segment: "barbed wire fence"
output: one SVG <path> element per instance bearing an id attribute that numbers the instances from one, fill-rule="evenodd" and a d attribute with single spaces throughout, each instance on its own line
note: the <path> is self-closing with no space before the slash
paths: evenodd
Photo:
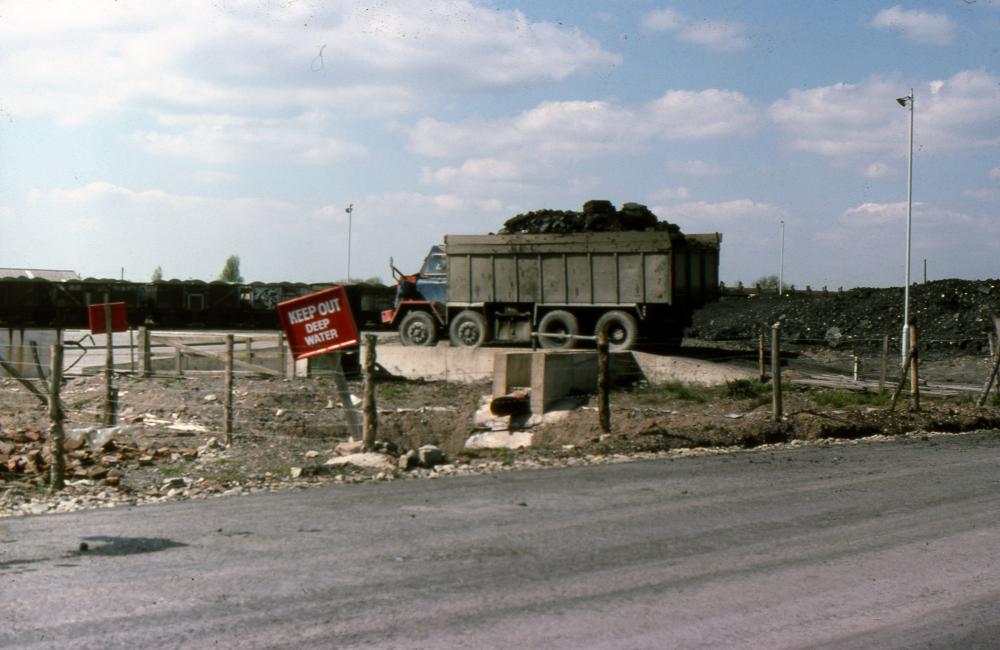
<path id="1" fill-rule="evenodd" d="M 241 434 L 225 442 L 237 444 L 254 436 L 354 440 L 364 439 L 364 428 L 358 425 L 368 417 L 377 428 L 376 383 L 382 392 L 390 394 L 405 384 L 370 368 L 371 386 L 366 388 L 357 355 L 341 359 L 347 363 L 314 366 L 306 376 L 296 376 L 280 335 L 229 335 L 210 340 L 206 337 L 182 344 L 146 336 L 147 344 L 141 343 L 127 367 L 115 367 L 110 377 L 163 384 L 165 389 L 190 381 L 186 404 L 157 399 L 155 391 L 140 391 L 141 397 L 130 394 L 128 387 L 119 385 L 110 404 L 115 418 L 108 420 L 102 389 L 93 382 L 72 382 L 62 390 L 52 391 L 53 384 L 44 377 L 38 382 L 41 404 L 50 412 L 53 436 L 60 426 L 70 434 L 83 430 L 93 435 L 110 424 L 120 432 L 142 428 L 145 436 L 158 431 L 227 437 L 237 428 Z M 906 376 L 898 355 L 899 337 L 796 340 L 779 343 L 779 362 L 807 350 L 816 367 L 809 378 L 796 380 L 822 387 L 889 392 Z M 755 361 L 766 360 L 758 381 L 773 381 L 774 363 L 767 353 L 775 339 L 765 334 L 756 339 L 738 338 L 712 341 L 713 351 L 704 355 L 711 361 L 752 367 Z M 595 387 L 608 387 L 598 393 L 598 427 L 609 431 L 613 425 L 607 420 L 610 388 L 651 382 L 649 375 L 639 364 L 627 362 L 630 355 L 612 354 L 602 377 L 595 377 Z M 942 361 L 977 346 L 970 339 L 920 341 L 919 348 L 931 347 Z M 459 364 L 449 366 L 430 380 L 472 383 L 487 381 L 482 371 Z M 985 352 L 977 355 L 984 382 L 994 376 L 1000 354 L 994 335 L 978 344 Z M 79 359 L 67 358 L 61 365 L 62 382 L 96 374 L 78 366 Z M 983 384 L 937 386 L 946 393 L 964 392 L 986 398 Z M 67 345 L 67 349 L 100 352 L 104 347 L 92 341 Z M 205 369 L 193 361 L 214 356 L 223 369 Z M 143 345 L 158 352 L 159 365 L 143 361 Z M 6 379 L 4 396 L 18 391 L 26 400 L 32 397 Z M 215 354 L 220 346 L 236 357 L 232 362 Z M 419 421 L 423 406 L 414 406 L 412 412 Z M 259 370 L 272 362 L 275 368 L 266 374 Z M 571 396 L 590 398 L 594 391 Z M 213 353 L 198 351 L 198 347 L 213 349 Z M 582 337 L 591 345 L 595 337 Z M 51 409 L 54 399 L 61 408 Z M 267 390 L 257 390 L 266 382 Z"/>

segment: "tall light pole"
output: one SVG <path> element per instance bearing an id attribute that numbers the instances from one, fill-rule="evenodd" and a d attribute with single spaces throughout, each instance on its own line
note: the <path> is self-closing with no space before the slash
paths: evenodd
<path id="1" fill-rule="evenodd" d="M 348 216 L 348 236 L 347 259 L 347 282 L 351 283 L 351 236 L 352 224 L 353 204 L 350 204 L 345 210 Z"/>
<path id="2" fill-rule="evenodd" d="M 778 293 L 779 297 L 783 295 L 783 266 L 784 244 L 784 231 L 785 223 L 782 219 L 780 222 L 780 244 L 779 263 L 778 286 Z"/>
<path id="3" fill-rule="evenodd" d="M 903 317 L 901 351 L 904 364 L 909 353 L 909 301 L 911 258 L 912 195 L 913 142 L 914 108 L 914 96 L 912 87 L 908 96 L 896 99 L 898 105 L 909 108 L 909 146 L 907 184 L 907 209 L 905 255 L 904 313 Z"/>

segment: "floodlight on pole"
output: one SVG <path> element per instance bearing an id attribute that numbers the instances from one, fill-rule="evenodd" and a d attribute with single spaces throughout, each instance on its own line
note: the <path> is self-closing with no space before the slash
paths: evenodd
<path id="1" fill-rule="evenodd" d="M 901 349 L 902 359 L 905 364 L 909 351 L 909 326 L 910 322 L 909 307 L 910 274 L 911 268 L 911 238 L 912 216 L 912 186 L 913 152 L 914 96 L 912 87 L 908 96 L 896 99 L 898 104 L 909 109 L 909 144 L 907 186 L 907 207 L 905 251 L 904 306 L 902 330 Z"/>
<path id="2" fill-rule="evenodd" d="M 783 219 L 780 222 L 780 244 L 779 263 L 778 286 L 778 293 L 779 297 L 783 295 L 783 268 L 784 246 L 785 223 Z"/>
<path id="3" fill-rule="evenodd" d="M 348 236 L 347 259 L 347 282 L 351 283 L 351 234 L 352 224 L 353 204 L 350 204 L 345 210 L 348 216 Z"/>

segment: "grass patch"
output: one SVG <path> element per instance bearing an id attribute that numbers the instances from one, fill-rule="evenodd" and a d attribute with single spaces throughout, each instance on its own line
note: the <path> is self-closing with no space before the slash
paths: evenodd
<path id="1" fill-rule="evenodd" d="M 180 476 L 183 472 L 182 468 L 177 466 L 166 466 L 158 468 L 161 474 L 166 477 L 173 477 Z"/>
<path id="2" fill-rule="evenodd" d="M 770 397 L 773 389 L 770 384 L 766 384 L 755 381 L 744 379 L 739 379 L 726 382 L 725 391 L 727 396 L 732 399 L 739 400 L 756 400 L 762 397 Z"/>
<path id="3" fill-rule="evenodd" d="M 877 393 L 830 389 L 812 392 L 810 396 L 815 403 L 822 406 L 833 408 L 841 408 L 851 406 L 885 406 L 891 403 L 891 395 L 887 392 L 881 395 Z"/>
<path id="4" fill-rule="evenodd" d="M 671 400 L 704 403 L 719 397 L 720 389 L 715 387 L 689 386 L 676 381 L 658 385 L 644 385 L 630 390 L 631 395 L 640 403 L 652 404 Z"/>
<path id="5" fill-rule="evenodd" d="M 402 382 L 385 382 L 377 385 L 379 399 L 393 400 L 404 399 L 408 397 L 412 391 L 410 386 Z"/>

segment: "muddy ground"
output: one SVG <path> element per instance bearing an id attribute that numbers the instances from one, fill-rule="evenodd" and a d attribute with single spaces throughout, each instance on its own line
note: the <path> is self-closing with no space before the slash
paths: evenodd
<path id="1" fill-rule="evenodd" d="M 610 434 L 600 431 L 594 397 L 580 396 L 579 406 L 533 428 L 534 445 L 522 450 L 466 450 L 468 436 L 486 427 L 473 424 L 490 385 L 384 380 L 378 385 L 378 438 L 393 460 L 408 450 L 429 444 L 444 450 L 448 467 L 497 467 L 529 459 L 548 465 L 594 457 L 706 447 L 746 448 L 763 444 L 934 431 L 954 432 L 1000 427 L 1000 410 L 993 399 L 983 409 L 975 405 L 976 394 L 967 392 L 945 397 L 923 396 L 920 411 L 916 412 L 906 392 L 893 411 L 887 393 L 785 385 L 783 422 L 773 421 L 771 386 L 754 381 L 733 382 L 716 388 L 634 385 L 613 390 Z M 73 491 L 103 490 L 119 501 L 133 494 L 154 497 L 233 493 L 253 487 L 270 489 L 330 480 L 395 479 L 411 473 L 400 470 L 333 469 L 325 465 L 351 433 L 332 381 L 324 378 L 285 380 L 244 376 L 236 378 L 233 443 L 226 448 L 223 432 L 222 379 L 219 374 L 188 374 L 183 377 L 116 377 L 120 426 L 109 433 L 98 428 L 105 383 L 101 375 L 70 378 L 62 391 L 68 443 L 67 477 Z M 17 382 L 5 378 L 0 381 L 0 512 L 44 491 L 49 477 L 48 410 Z M 981 384 L 989 369 L 987 358 L 977 355 L 939 359 L 925 364 L 921 376 L 938 384 Z M 826 349 L 788 355 L 785 381 L 795 380 L 827 370 L 837 371 L 843 359 Z M 729 364 L 753 366 L 753 350 L 727 356 Z M 351 381 L 352 394 L 361 395 L 360 383 Z"/>

